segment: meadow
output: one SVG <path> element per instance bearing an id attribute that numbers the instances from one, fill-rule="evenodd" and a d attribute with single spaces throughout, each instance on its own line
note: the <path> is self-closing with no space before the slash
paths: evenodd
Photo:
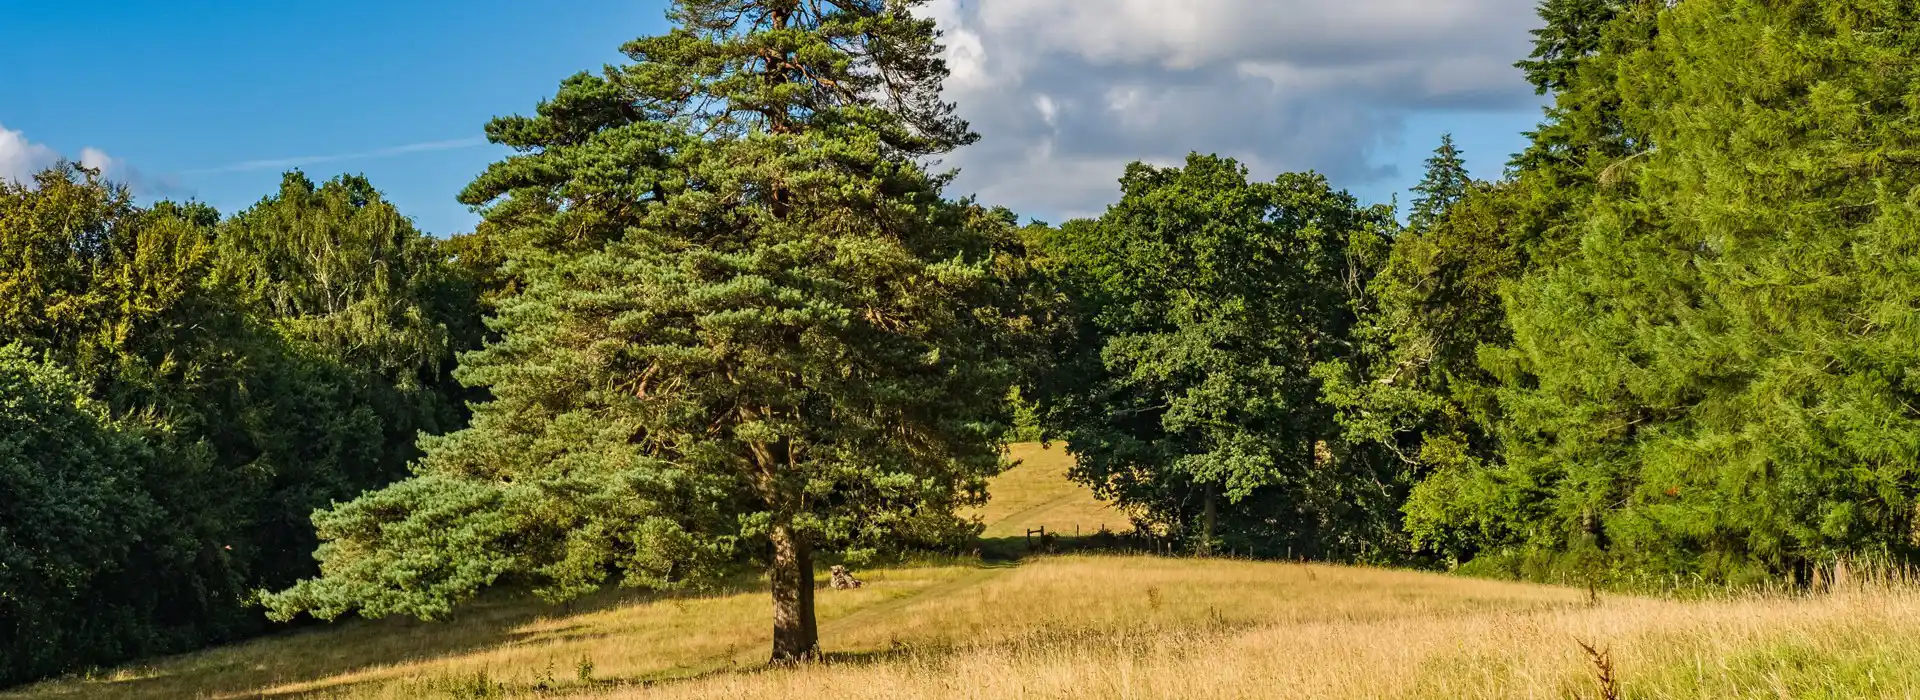
<path id="1" fill-rule="evenodd" d="M 1855 583 L 1818 595 L 1662 599 L 1427 573 L 1308 564 L 1081 553 L 992 562 L 975 558 L 928 559 L 858 572 L 867 584 L 853 591 L 820 590 L 818 603 L 825 662 L 796 668 L 766 668 L 766 600 L 761 581 L 742 579 L 712 592 L 666 595 L 611 592 L 566 606 L 548 606 L 508 592 L 488 596 L 445 624 L 383 619 L 316 626 L 232 646 L 51 681 L 0 694 L 6 700 L 209 698 L 733 698 L 1450 698 L 1905 698 L 1920 695 L 1920 591 L 1902 585 Z M 979 512 L 989 538 L 1018 536 L 1028 527 L 1090 531 L 1125 519 L 1064 479 L 1065 455 L 1021 445 L 1025 464 L 994 482 L 995 501 Z"/>

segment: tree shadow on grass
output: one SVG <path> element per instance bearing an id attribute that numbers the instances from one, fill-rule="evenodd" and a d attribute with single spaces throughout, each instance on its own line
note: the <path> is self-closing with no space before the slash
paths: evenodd
<path id="1" fill-rule="evenodd" d="M 1139 536 L 1106 532 L 1077 536 L 1064 536 L 1049 532 L 1044 535 L 982 538 L 978 541 L 979 557 L 986 562 L 1019 562 L 1030 556 L 1084 553 L 1144 554 L 1173 554 L 1165 545 Z"/>
<path id="2" fill-rule="evenodd" d="M 118 669 L 65 678 L 19 689 L 25 698 L 52 697 L 96 698 L 253 697 L 294 698 L 334 697 L 358 685 L 389 682 L 384 678 L 352 679 L 353 675 L 386 667 L 446 659 L 525 642 L 596 637 L 587 624 L 573 624 L 556 628 L 528 629 L 541 621 L 580 616 L 667 600 L 691 600 L 733 596 L 763 588 L 754 576 L 743 574 L 715 587 L 697 592 L 654 592 L 614 589 L 566 603 L 549 605 L 522 589 L 491 592 L 461 607 L 448 620 L 429 623 L 409 618 L 351 619 L 333 623 L 306 622 L 284 631 L 228 646 L 147 661 Z"/>
<path id="3" fill-rule="evenodd" d="M 1039 628 L 987 642 L 959 644 L 948 642 L 895 642 L 887 648 L 824 652 L 815 663 L 823 667 L 845 666 L 860 667 L 910 663 L 939 667 L 951 656 L 978 651 L 1010 652 L 1015 650 L 1056 649 L 1080 649 L 1090 653 L 1115 652 L 1141 658 L 1170 651 L 1169 641 L 1140 635 L 1117 635 L 1109 631 L 1091 632 L 1086 629 L 1060 628 Z M 783 667 L 769 664 L 708 669 L 695 673 L 654 675 L 650 677 L 605 683 L 610 687 L 651 689 L 693 684 L 713 679 L 779 672 Z M 1261 627 L 1264 623 L 1247 620 L 1230 620 L 1218 616 L 1194 620 L 1175 653 L 1204 654 L 1221 640 Z"/>
<path id="4" fill-rule="evenodd" d="M 149 698 L 206 697 L 337 698 L 358 688 L 404 682 L 419 689 L 440 684 L 481 687 L 498 679 L 473 678 L 445 670 L 401 677 L 380 669 L 434 662 L 521 644 L 545 644 L 603 637 L 611 633 L 574 618 L 617 609 L 679 599 L 691 601 L 763 593 L 765 584 L 756 574 L 743 574 L 702 592 L 663 593 L 623 590 L 606 591 L 566 604 L 547 605 L 524 591 L 495 591 L 463 606 L 448 621 L 424 622 L 408 618 L 352 619 L 336 623 L 306 623 L 289 630 L 224 647 L 154 660 L 80 678 L 71 677 L 28 688 L 23 698 L 62 697 L 141 700 Z M 751 672 L 767 667 L 741 663 L 709 664 L 696 663 L 629 680 L 597 680 L 583 686 L 576 683 L 573 668 L 555 669 L 572 688 L 676 682 L 721 673 Z M 981 558 L 953 558 L 984 570 L 1016 567 L 1024 557 L 1044 552 L 1030 551 L 1020 537 L 981 541 Z M 892 659 L 909 650 L 835 652 L 822 659 L 826 663 L 863 663 Z M 1092 551 L 1099 545 L 1083 538 L 1052 541 L 1051 552 Z M 547 692 L 521 680 L 499 685 L 504 691 L 541 693 L 570 692 L 564 687 Z M 538 670 L 512 669 L 518 677 Z"/>
<path id="5" fill-rule="evenodd" d="M 446 646 L 405 658 L 382 658 L 378 663 L 309 674 L 314 680 L 285 679 L 262 691 L 250 686 L 245 697 L 304 699 L 335 698 L 364 686 L 391 686 L 397 682 L 399 692 L 419 692 L 437 696 L 473 697 L 562 696 L 606 688 L 645 687 L 733 673 L 750 673 L 774 667 L 741 659 L 742 648 L 625 678 L 595 678 L 583 681 L 571 668 L 547 670 L 561 681 L 542 680 L 535 668 L 506 669 L 507 675 L 488 676 L 487 672 L 432 671 L 396 678 L 390 675 L 355 679 L 350 674 L 367 669 L 460 656 L 503 646 L 542 645 L 606 637 L 619 632 L 604 630 L 580 618 L 596 612 L 668 600 L 695 600 L 747 595 L 764 595 L 766 583 L 756 574 L 742 574 L 721 587 L 696 594 L 654 594 L 634 592 L 609 592 L 568 605 L 543 606 L 523 595 L 494 595 L 448 625 L 478 625 L 471 617 L 485 617 L 487 638 L 468 643 Z M 884 559 L 876 564 L 890 569 L 963 565 L 983 570 L 1004 569 L 1019 565 L 1016 561 L 988 562 L 973 558 L 944 555 L 918 555 Z M 434 631 L 439 623 L 399 620 L 364 624 L 373 636 L 409 633 L 415 630 Z M 911 603 L 915 595 L 855 610 L 851 616 Z M 870 653 L 832 654 L 823 661 L 853 664 Z M 816 586 L 826 589 L 828 562 L 817 562 Z M 839 622 L 843 618 L 822 621 L 823 625 Z M 339 637 L 327 636 L 323 641 L 338 641 Z M 529 629 L 544 619 L 549 623 Z"/>
<path id="6" fill-rule="evenodd" d="M 774 672 L 794 667 L 765 663 L 749 665 L 733 665 L 689 672 L 684 669 L 665 671 L 640 678 L 603 680 L 594 682 L 587 689 L 598 690 L 626 688 L 649 689 L 697 683 L 718 678 Z M 813 663 L 824 667 L 881 665 L 915 658 L 952 654 L 956 648 L 947 645 L 897 645 L 889 649 L 823 652 Z"/>

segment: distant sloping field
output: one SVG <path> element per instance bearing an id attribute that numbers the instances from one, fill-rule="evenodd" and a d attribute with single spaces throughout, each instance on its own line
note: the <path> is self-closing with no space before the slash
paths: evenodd
<path id="1" fill-rule="evenodd" d="M 1920 591 L 1884 586 L 1815 597 L 1685 601 L 1603 596 L 1591 602 L 1586 591 L 1422 573 L 1320 565 L 1126 556 L 1071 556 L 992 564 L 963 558 L 861 572 L 866 588 L 818 594 L 826 663 L 795 669 L 763 668 L 770 627 L 766 595 L 755 580 L 703 595 L 661 596 L 611 593 L 559 608 L 511 595 L 490 596 L 442 625 L 398 620 L 344 622 L 0 694 L 3 698 L 707 698 L 776 700 L 942 698 L 1602 698 L 1601 663 L 1620 698 L 1920 698 Z M 991 527 L 1096 523 L 1106 516 L 1094 500 L 1064 500 L 1072 485 L 1042 478 L 1065 467 L 1035 459 L 993 484 L 1004 495 L 980 514 Z"/>
<path id="2" fill-rule="evenodd" d="M 983 538 L 1022 537 L 1028 529 L 1045 528 L 1048 532 L 1090 535 L 1105 527 L 1116 534 L 1132 531 L 1131 521 L 1126 514 L 1097 499 L 1088 487 L 1068 480 L 1067 473 L 1074 462 L 1059 443 L 1047 446 L 1033 443 L 1011 445 L 1010 455 L 1018 464 L 992 481 L 989 502 L 975 513 L 986 526 Z"/>

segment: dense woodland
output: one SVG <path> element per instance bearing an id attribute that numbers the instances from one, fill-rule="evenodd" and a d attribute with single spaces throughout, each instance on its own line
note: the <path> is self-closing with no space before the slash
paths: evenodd
<path id="1" fill-rule="evenodd" d="M 400 614 L 436 620 L 489 586 L 525 587 L 558 602 L 607 586 L 697 588 L 758 567 L 774 596 L 774 661 L 802 661 L 818 653 L 811 583 L 817 556 L 856 563 L 906 550 L 968 549 L 979 527 L 955 513 L 981 501 L 1015 429 L 1068 444 L 1079 479 L 1185 550 L 1403 565 L 1606 585 L 1682 576 L 1727 584 L 1794 581 L 1835 558 L 1909 559 L 1920 522 L 1920 6 L 1901 0 L 1547 0 L 1524 74 L 1552 104 L 1498 181 L 1471 181 L 1450 139 L 1439 146 L 1407 212 L 1363 204 L 1312 172 L 1258 180 L 1234 160 L 1198 154 L 1175 166 L 1132 165 L 1104 216 L 1053 226 L 950 194 L 937 158 L 978 138 L 942 95 L 939 32 L 905 0 L 680 0 L 672 32 L 626 44 L 628 63 L 570 77 L 529 115 L 496 118 L 485 133 L 512 151 L 458 195 L 486 215 L 477 233 L 439 240 L 420 233 L 363 178 L 287 175 L 276 193 L 230 216 L 196 203 L 139 203 L 97 173 L 66 164 L 0 191 L 0 684 L 234 639 L 286 621 Z"/>

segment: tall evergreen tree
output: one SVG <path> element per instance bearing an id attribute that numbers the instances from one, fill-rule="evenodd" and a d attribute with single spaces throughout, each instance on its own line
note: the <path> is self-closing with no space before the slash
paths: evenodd
<path id="1" fill-rule="evenodd" d="M 1338 409 L 1347 442 L 1358 457 L 1400 465 L 1398 490 L 1408 502 L 1409 527 L 1424 550 L 1456 560 L 1472 558 L 1479 548 L 1457 530 L 1428 527 L 1435 519 L 1433 508 L 1449 505 L 1445 490 L 1426 487 L 1445 483 L 1450 475 L 1488 468 L 1505 460 L 1498 435 L 1504 417 L 1495 391 L 1501 382 L 1482 365 L 1482 353 L 1508 345 L 1512 337 L 1503 289 L 1541 267 L 1551 265 L 1577 248 L 1585 206 L 1617 164 L 1647 145 L 1646 136 L 1624 117 L 1618 67 L 1652 39 L 1662 1 L 1547 0 L 1539 8 L 1544 27 L 1535 32 L 1534 60 L 1520 63 L 1540 91 L 1555 98 L 1525 152 L 1515 158 L 1507 181 L 1473 185 L 1457 169 L 1445 142 L 1430 165 L 1410 226 L 1395 239 L 1387 264 L 1369 287 L 1365 314 L 1355 336 L 1360 349 L 1349 358 L 1324 364 L 1315 371 L 1326 381 L 1325 399 Z"/>
<path id="2" fill-rule="evenodd" d="M 1489 356 L 1487 365 L 1503 378 L 1505 464 L 1446 475 L 1428 485 L 1418 529 L 1531 552 L 1591 554 L 1615 565 L 1733 579 L 1794 573 L 1837 556 L 1910 554 L 1920 475 L 1920 420 L 1910 368 L 1920 362 L 1914 351 L 1916 237 L 1920 178 L 1902 159 L 1920 140 L 1916 117 L 1916 8 L 1906 4 L 1851 0 L 1815 3 L 1748 0 L 1690 0 L 1657 10 L 1658 32 L 1612 63 L 1625 130 L 1649 135 L 1640 148 L 1615 160 L 1583 211 L 1579 251 L 1531 273 L 1511 294 L 1512 348 Z"/>
<path id="3" fill-rule="evenodd" d="M 1604 30 L 1627 0 L 1541 0 L 1536 11 L 1544 25 L 1532 31 L 1534 48 L 1528 59 L 1520 61 L 1514 66 L 1522 69 L 1539 94 L 1545 95 L 1563 92 L 1572 86 L 1583 60 L 1601 51 Z"/>
<path id="4" fill-rule="evenodd" d="M 1443 134 L 1440 145 L 1426 162 L 1426 169 L 1422 181 L 1412 189 L 1420 195 L 1414 199 L 1407 226 L 1415 231 L 1426 231 L 1439 221 L 1453 204 L 1465 197 L 1472 182 L 1460 152 L 1455 146 L 1452 134 Z"/>
<path id="5" fill-rule="evenodd" d="M 568 79 L 535 116 L 496 119 L 488 135 L 522 152 L 490 168 L 463 195 L 470 204 L 489 204 L 488 225 L 507 245 L 507 271 L 524 288 L 500 301 L 499 342 L 465 360 L 460 376 L 493 394 L 468 430 L 431 440 L 413 479 L 318 515 L 323 575 L 268 599 L 276 613 L 444 616 L 454 603 L 507 576 L 530 577 L 549 597 L 566 598 L 611 582 L 652 588 L 699 584 L 745 553 L 765 562 L 774 603 L 772 660 L 810 659 L 819 647 L 812 595 L 815 550 L 865 552 L 906 542 L 950 541 L 974 532 L 953 510 L 982 497 L 982 479 L 996 471 L 1014 368 L 999 345 L 1011 324 L 1001 278 L 1018 268 L 1011 216 L 947 203 L 917 159 L 946 152 L 975 138 L 938 97 L 945 71 L 932 21 L 911 14 L 918 2 L 894 0 L 684 0 L 673 7 L 674 31 L 625 46 L 634 63 Z"/>

